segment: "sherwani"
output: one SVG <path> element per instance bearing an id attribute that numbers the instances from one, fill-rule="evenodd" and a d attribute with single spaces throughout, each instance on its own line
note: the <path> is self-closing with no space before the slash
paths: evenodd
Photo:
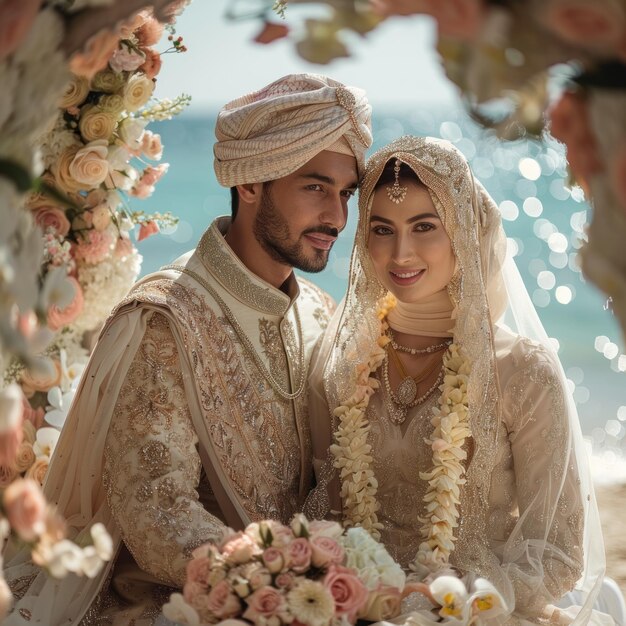
<path id="1" fill-rule="evenodd" d="M 106 323 L 78 394 L 98 395 L 95 429 L 101 429 L 99 444 L 86 447 L 99 450 L 101 475 L 93 480 L 92 491 L 103 494 L 93 518 L 104 519 L 119 549 L 115 563 L 101 576 L 100 587 L 86 614 L 79 615 L 85 604 L 70 612 L 59 610 L 59 620 L 45 622 L 71 624 L 152 623 L 170 592 L 184 584 L 185 566 L 194 548 L 209 540 L 219 540 L 226 525 L 242 529 L 248 522 L 272 517 L 286 523 L 300 509 L 312 482 L 311 446 L 304 388 L 311 348 L 332 314 L 333 301 L 313 284 L 292 274 L 279 291 L 249 271 L 227 245 L 223 236 L 230 218 L 218 218 L 205 233 L 196 250 L 139 282 Z M 65 463 L 80 454 L 71 448 L 82 435 L 64 431 L 59 446 Z M 100 374 L 107 359 L 116 365 L 115 373 Z M 94 462 L 80 460 L 72 466 L 92 466 Z M 79 503 L 82 521 L 88 516 Z M 81 411 L 80 400 L 71 409 Z M 95 380 L 107 380 L 97 388 Z"/>

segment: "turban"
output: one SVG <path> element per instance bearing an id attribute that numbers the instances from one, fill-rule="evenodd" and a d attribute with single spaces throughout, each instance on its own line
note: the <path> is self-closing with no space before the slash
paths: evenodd
<path id="1" fill-rule="evenodd" d="M 237 99 L 225 105 L 218 115 L 215 132 L 217 141 L 214 147 L 214 167 L 219 184 L 228 187 L 243 184 L 275 180 L 293 173 L 321 151 L 328 150 L 356 156 L 359 175 L 363 175 L 365 150 L 372 144 L 371 123 L 371 109 L 363 90 L 346 86 L 325 76 L 310 74 L 297 74 L 285 76 L 260 90 Z"/>

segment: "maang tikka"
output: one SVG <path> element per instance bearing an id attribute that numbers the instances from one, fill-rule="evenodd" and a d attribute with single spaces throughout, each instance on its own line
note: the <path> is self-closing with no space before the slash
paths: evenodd
<path id="1" fill-rule="evenodd" d="M 401 164 L 400 160 L 396 159 L 394 166 L 394 172 L 395 178 L 394 182 L 392 186 L 386 188 L 389 199 L 393 202 L 397 204 L 401 203 L 404 199 L 408 190 L 407 187 L 401 186 L 399 182 L 399 176 Z"/>

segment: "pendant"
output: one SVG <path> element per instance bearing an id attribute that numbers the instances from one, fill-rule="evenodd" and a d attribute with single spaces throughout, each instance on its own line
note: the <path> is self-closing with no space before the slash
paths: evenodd
<path id="1" fill-rule="evenodd" d="M 405 406 L 409 405 L 415 398 L 417 394 L 418 389 L 414 379 L 410 377 L 405 377 L 400 383 L 396 391 L 396 395 L 398 399 L 399 403 Z"/>

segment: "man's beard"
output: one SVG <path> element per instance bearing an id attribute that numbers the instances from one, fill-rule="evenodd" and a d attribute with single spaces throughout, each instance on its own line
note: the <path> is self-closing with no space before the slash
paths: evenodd
<path id="1" fill-rule="evenodd" d="M 302 238 L 305 234 L 316 232 L 323 233 L 334 237 L 338 237 L 338 230 L 327 226 L 321 226 L 305 229 L 296 241 L 292 240 L 288 222 L 277 210 L 270 196 L 269 185 L 263 185 L 261 201 L 253 227 L 254 235 L 265 251 L 275 260 L 285 265 L 299 269 L 306 272 L 315 273 L 322 271 L 326 266 L 328 261 L 329 251 L 312 248 L 313 256 L 307 256 L 303 249 Z"/>

